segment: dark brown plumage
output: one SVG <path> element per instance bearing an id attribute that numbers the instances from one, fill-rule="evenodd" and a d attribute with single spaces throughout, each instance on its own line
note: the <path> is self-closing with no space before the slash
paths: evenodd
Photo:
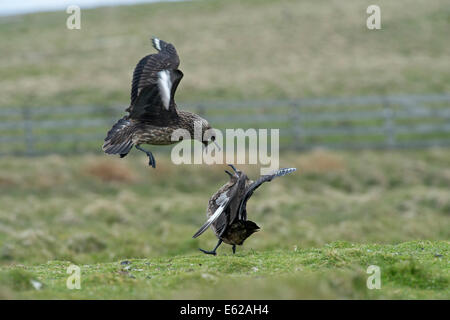
<path id="1" fill-rule="evenodd" d="M 196 238 L 209 228 L 210 226 L 219 240 L 215 248 L 211 251 L 200 249 L 203 253 L 215 255 L 218 247 L 224 242 L 233 246 L 233 253 L 235 253 L 236 245 L 242 245 L 245 240 L 251 235 L 260 229 L 254 222 L 247 220 L 246 203 L 256 189 L 262 184 L 271 180 L 276 177 L 283 176 L 296 170 L 295 168 L 289 168 L 281 169 L 269 175 L 262 176 L 255 182 L 249 179 L 246 174 L 238 170 L 231 164 L 234 174 L 224 171 L 230 176 L 230 180 L 215 193 L 209 201 L 207 209 L 207 221 L 197 232 L 192 238 Z"/>
<path id="2" fill-rule="evenodd" d="M 178 129 L 184 129 L 188 131 L 192 138 L 196 138 L 206 145 L 210 141 L 203 141 L 204 132 L 212 128 L 207 121 L 194 113 L 178 110 L 174 99 L 175 91 L 183 76 L 182 72 L 178 69 L 179 63 L 179 58 L 174 46 L 154 37 L 151 42 L 158 53 L 148 55 L 140 60 L 135 69 L 133 75 L 130 106 L 126 110 L 129 114 L 125 116 L 116 123 L 107 134 L 102 149 L 106 154 L 118 154 L 122 157 L 126 156 L 133 146 L 146 153 L 149 158 L 149 165 L 155 168 L 155 160 L 151 152 L 141 148 L 140 144 L 165 145 L 178 143 L 171 140 L 172 133 Z M 197 122 L 202 127 L 202 137 L 194 137 L 194 126 Z M 211 142 L 215 140 L 215 135 L 212 129 L 210 135 Z"/>

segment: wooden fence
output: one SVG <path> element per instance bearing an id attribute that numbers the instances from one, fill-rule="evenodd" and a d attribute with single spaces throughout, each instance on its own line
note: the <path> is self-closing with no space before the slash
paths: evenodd
<path id="1" fill-rule="evenodd" d="M 280 129 L 280 146 L 284 149 L 308 149 L 316 147 L 337 148 L 416 148 L 436 146 L 450 146 L 450 94 L 431 95 L 380 96 L 261 101 L 238 101 L 180 104 L 181 108 L 197 112 L 206 118 L 216 129 L 235 128 L 275 128 Z M 114 122 L 124 114 L 125 107 L 87 106 L 68 106 L 64 107 L 46 107 L 0 108 L 0 156 L 13 155 L 33 155 L 57 153 L 100 152 L 102 143 L 107 131 Z"/>

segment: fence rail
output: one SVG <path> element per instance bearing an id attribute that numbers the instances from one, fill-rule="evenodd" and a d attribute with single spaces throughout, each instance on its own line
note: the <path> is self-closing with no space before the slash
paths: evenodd
<path id="1" fill-rule="evenodd" d="M 338 148 L 418 148 L 433 146 L 450 146 L 450 94 L 430 95 L 367 96 L 362 97 L 324 98 L 285 100 L 245 101 L 226 101 L 210 103 L 192 103 L 183 105 L 183 109 L 194 111 L 207 118 L 214 127 L 219 129 L 232 128 L 280 128 L 280 146 L 285 149 L 305 149 L 317 147 Z M 124 112 L 125 107 L 85 106 L 68 106 L 64 107 L 44 107 L 0 108 L 0 155 L 31 155 L 53 153 L 100 152 L 103 139 L 108 129 Z"/>

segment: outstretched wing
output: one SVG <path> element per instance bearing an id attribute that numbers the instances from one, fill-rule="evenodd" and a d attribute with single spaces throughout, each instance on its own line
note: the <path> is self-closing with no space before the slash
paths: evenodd
<path id="1" fill-rule="evenodd" d="M 199 236 L 207 230 L 211 224 L 215 222 L 222 214 L 225 210 L 229 204 L 232 197 L 232 195 L 228 195 L 228 193 L 233 193 L 231 188 L 227 193 L 222 193 L 220 197 L 216 200 L 216 205 L 217 203 L 216 209 L 213 214 L 212 214 L 201 228 L 194 234 L 193 238 L 195 238 Z"/>
<path id="2" fill-rule="evenodd" d="M 278 177 L 283 176 L 292 172 L 296 171 L 296 168 L 283 168 L 269 175 L 266 175 L 262 176 L 256 181 L 249 186 L 240 204 L 238 217 L 242 220 L 246 220 L 247 219 L 246 214 L 246 204 L 248 200 L 256 189 L 265 182 L 269 182 L 273 180 L 274 178 Z"/>
<path id="3" fill-rule="evenodd" d="M 135 119 L 151 119 L 160 116 L 164 117 L 176 115 L 176 105 L 174 101 L 174 95 L 178 85 L 184 74 L 178 69 L 179 63 L 179 58 L 175 48 L 172 44 L 168 43 L 157 38 L 152 39 L 153 46 L 159 53 L 149 55 L 141 59 L 135 68 L 133 75 L 131 94 L 131 103 L 127 110 L 130 114 L 130 118 Z"/>

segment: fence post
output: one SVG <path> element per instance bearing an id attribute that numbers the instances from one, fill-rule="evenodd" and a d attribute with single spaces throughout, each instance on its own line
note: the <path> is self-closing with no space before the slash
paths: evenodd
<path id="1" fill-rule="evenodd" d="M 294 140 L 293 145 L 294 149 L 299 150 L 302 148 L 302 131 L 300 114 L 301 112 L 301 103 L 299 102 L 294 102 L 291 104 L 292 110 L 292 123 L 291 121 L 293 138 Z"/>
<path id="2" fill-rule="evenodd" d="M 31 111 L 29 107 L 23 107 L 22 111 L 23 119 L 24 130 L 25 146 L 25 154 L 29 156 L 31 156 L 35 154 L 35 150 L 32 121 L 31 116 Z"/>
<path id="3" fill-rule="evenodd" d="M 386 143 L 387 147 L 391 148 L 395 146 L 395 132 L 394 113 L 390 104 L 389 101 L 388 97 L 383 97 L 383 104 L 384 126 L 384 131 L 386 139 L 385 143 Z"/>

